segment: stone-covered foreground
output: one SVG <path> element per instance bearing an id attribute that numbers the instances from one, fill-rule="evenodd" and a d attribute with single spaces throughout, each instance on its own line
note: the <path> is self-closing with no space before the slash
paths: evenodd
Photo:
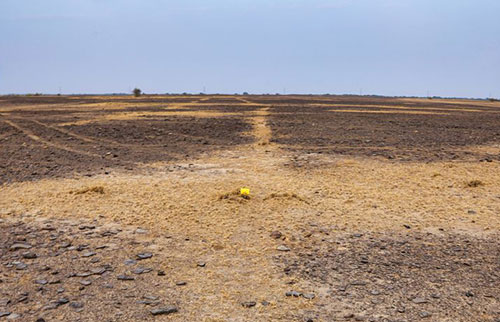
<path id="1" fill-rule="evenodd" d="M 287 319 L 301 321 L 413 321 L 417 320 L 438 321 L 497 321 L 500 317 L 499 301 L 500 249 L 497 238 L 491 237 L 482 239 L 440 232 L 435 234 L 412 233 L 408 226 L 408 234 L 341 233 L 312 225 L 302 246 L 288 241 L 296 239 L 276 231 L 268 237 L 276 241 L 276 254 L 268 263 L 277 267 L 275 278 L 289 285 L 289 291 L 283 294 L 283 298 L 300 308 L 302 301 L 313 305 L 305 309 L 287 312 Z M 130 321 L 164 319 L 181 320 L 183 307 L 182 294 L 187 282 L 183 280 L 174 280 L 169 272 L 163 269 L 166 261 L 180 269 L 187 263 L 172 263 L 168 248 L 144 229 L 119 226 L 115 224 L 101 224 L 99 220 L 89 221 L 67 221 L 52 219 L 19 219 L 0 220 L 0 318 L 24 321 Z M 269 319 L 266 310 L 271 303 L 255 299 L 236 304 L 248 312 L 254 310 L 256 319 Z M 194 258 L 188 264 L 203 271 L 207 264 Z"/>

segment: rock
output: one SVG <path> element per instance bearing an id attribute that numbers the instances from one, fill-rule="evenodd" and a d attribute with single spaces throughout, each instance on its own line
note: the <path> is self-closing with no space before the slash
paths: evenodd
<path id="1" fill-rule="evenodd" d="M 206 265 L 206 263 L 204 262 L 198 262 L 197 265 L 199 267 L 205 267 Z"/>
<path id="2" fill-rule="evenodd" d="M 284 245 L 281 245 L 276 248 L 278 251 L 282 251 L 286 252 L 290 251 L 290 247 L 289 249 L 288 247 Z"/>
<path id="3" fill-rule="evenodd" d="M 80 309 L 84 307 L 84 304 L 80 302 L 72 302 L 68 305 L 72 308 L 75 309 Z"/>
<path id="4" fill-rule="evenodd" d="M 165 276 L 166 274 L 164 271 L 160 270 L 157 272 L 158 277 L 159 276 Z"/>
<path id="5" fill-rule="evenodd" d="M 102 267 L 96 267 L 98 268 L 93 268 L 91 269 L 91 273 L 94 275 L 102 275 L 105 271 L 106 273 L 106 268 Z"/>
<path id="6" fill-rule="evenodd" d="M 59 294 L 64 292 L 66 290 L 63 288 L 58 288 L 56 292 L 59 293 Z"/>
<path id="7" fill-rule="evenodd" d="M 311 293 L 307 293 L 309 294 L 302 294 L 302 297 L 306 299 L 310 299 L 310 300 L 315 298 L 315 294 Z"/>
<path id="8" fill-rule="evenodd" d="M 265 301 L 263 301 L 260 303 L 264 306 L 266 306 L 270 305 L 270 302 L 264 300 Z"/>
<path id="9" fill-rule="evenodd" d="M 176 285 L 179 286 L 183 286 L 187 284 L 187 282 L 183 281 L 180 281 L 176 282 Z"/>
<path id="10" fill-rule="evenodd" d="M 36 284 L 45 285 L 49 282 L 48 281 L 43 279 L 38 279 L 40 280 L 35 280 L 35 282 Z"/>
<path id="11" fill-rule="evenodd" d="M 412 302 L 418 304 L 423 304 L 429 302 L 426 299 L 418 297 L 417 297 L 413 299 Z"/>
<path id="12" fill-rule="evenodd" d="M 124 261 L 125 265 L 133 265 L 137 263 L 137 261 L 133 259 L 128 259 Z"/>
<path id="13" fill-rule="evenodd" d="M 144 299 L 155 301 L 159 299 L 159 297 L 158 296 L 146 295 L 142 297 L 146 298 Z"/>
<path id="14" fill-rule="evenodd" d="M 252 307 L 256 305 L 256 302 L 252 301 L 247 301 L 249 302 L 245 302 L 241 303 L 242 306 L 248 308 Z"/>
<path id="15" fill-rule="evenodd" d="M 8 299 L 1 299 L 0 302 L 0 307 L 4 307 L 8 305 L 11 301 Z"/>
<path id="16" fill-rule="evenodd" d="M 126 281 L 135 280 L 135 278 L 131 276 L 123 275 L 118 275 L 117 278 L 118 280 L 122 280 Z"/>
<path id="17" fill-rule="evenodd" d="M 27 265 L 24 263 L 18 263 L 16 266 L 16 270 L 23 270 L 27 268 Z"/>
<path id="18" fill-rule="evenodd" d="M 83 225 L 78 228 L 81 230 L 91 230 L 95 229 L 95 226 L 93 225 Z"/>
<path id="19" fill-rule="evenodd" d="M 29 244 L 19 243 L 14 243 L 9 249 L 12 251 L 16 251 L 22 249 L 30 249 L 33 247 Z"/>
<path id="20" fill-rule="evenodd" d="M 37 254 L 30 252 L 24 252 L 22 255 L 23 258 L 28 259 L 33 259 L 37 258 Z"/>
<path id="21" fill-rule="evenodd" d="M 55 302 L 59 305 L 63 305 L 69 303 L 69 300 L 66 298 L 61 298 Z"/>
<path id="22" fill-rule="evenodd" d="M 2 317 L 9 316 L 11 313 L 12 312 L 4 311 L 0 311 L 0 318 Z"/>
<path id="23" fill-rule="evenodd" d="M 138 234 L 147 234 L 148 232 L 148 231 L 144 229 L 139 228 L 135 230 L 135 233 Z"/>
<path id="24" fill-rule="evenodd" d="M 428 312 L 424 311 L 422 312 L 420 312 L 419 315 L 421 318 L 426 318 L 431 316 L 432 314 Z"/>
<path id="25" fill-rule="evenodd" d="M 137 260 L 142 260 L 151 258 L 154 255 L 151 253 L 141 253 L 137 255 Z"/>
<path id="26" fill-rule="evenodd" d="M 63 242 L 60 246 L 59 244 L 59 248 L 67 248 L 71 246 L 71 242 Z"/>
<path id="27" fill-rule="evenodd" d="M 411 226 L 407 224 L 402 225 L 407 229 L 411 229 Z"/>
<path id="28" fill-rule="evenodd" d="M 133 270 L 134 275 L 135 274 L 141 274 L 150 272 L 153 270 L 150 268 L 145 268 L 139 267 Z"/>
<path id="29" fill-rule="evenodd" d="M 96 253 L 94 252 L 88 251 L 90 252 L 84 252 L 82 255 L 82 257 L 90 257 L 96 255 Z"/>
<path id="30" fill-rule="evenodd" d="M 296 297 L 298 297 L 302 295 L 302 293 L 301 292 L 293 291 L 289 291 L 288 293 L 287 291 L 285 295 L 289 297 L 291 296 Z"/>
<path id="31" fill-rule="evenodd" d="M 272 238 L 277 239 L 281 238 L 282 237 L 282 233 L 278 231 L 272 231 L 270 235 Z"/>
<path id="32" fill-rule="evenodd" d="M 92 282 L 88 280 L 83 280 L 79 282 L 81 283 L 79 284 L 85 285 L 83 286 L 88 286 L 92 284 Z"/>
<path id="33" fill-rule="evenodd" d="M 150 311 L 152 315 L 156 316 L 157 315 L 161 315 L 174 313 L 178 312 L 178 308 L 174 306 L 166 306 L 168 307 L 157 308 L 159 309 L 154 309 Z"/>
<path id="34" fill-rule="evenodd" d="M 476 213 L 476 211 L 472 210 L 468 210 L 468 214 L 471 215 L 477 214 Z"/>
<path id="35" fill-rule="evenodd" d="M 22 316 L 19 316 L 21 315 L 15 313 L 11 313 L 11 314 L 7 316 L 7 319 L 12 320 L 16 319 Z"/>

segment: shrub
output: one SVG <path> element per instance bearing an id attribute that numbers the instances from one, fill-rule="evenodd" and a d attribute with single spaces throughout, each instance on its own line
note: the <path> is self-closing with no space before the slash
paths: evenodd
<path id="1" fill-rule="evenodd" d="M 134 88 L 133 93 L 135 97 L 137 97 L 141 96 L 142 92 L 139 88 Z"/>

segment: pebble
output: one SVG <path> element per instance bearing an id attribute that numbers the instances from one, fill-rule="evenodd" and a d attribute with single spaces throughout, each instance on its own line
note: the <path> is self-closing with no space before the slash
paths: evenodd
<path id="1" fill-rule="evenodd" d="M 12 312 L 4 311 L 0 311 L 0 317 L 2 317 L 9 316 L 11 313 Z"/>
<path id="2" fill-rule="evenodd" d="M 23 258 L 28 259 L 33 259 L 37 258 L 37 255 L 34 253 L 29 252 L 25 252 L 22 254 Z"/>
<path id="3" fill-rule="evenodd" d="M 315 294 L 313 293 L 310 293 L 306 294 L 302 294 L 302 297 L 306 299 L 313 299 L 315 298 Z"/>
<path id="4" fill-rule="evenodd" d="M 199 267 L 205 267 L 206 265 L 206 263 L 204 262 L 198 262 L 197 265 Z"/>
<path id="5" fill-rule="evenodd" d="M 135 230 L 135 233 L 138 234 L 147 234 L 148 232 L 148 231 L 144 229 L 139 228 Z"/>
<path id="6" fill-rule="evenodd" d="M 32 248 L 32 246 L 28 244 L 18 243 L 16 243 L 14 244 L 10 247 L 11 252 L 12 251 L 16 251 L 20 249 L 28 249 Z"/>
<path id="7" fill-rule="evenodd" d="M 24 263 L 19 263 L 16 265 L 16 269 L 19 270 L 23 270 L 27 268 L 27 265 Z"/>
<path id="8" fill-rule="evenodd" d="M 417 297 L 413 299 L 412 302 L 417 304 L 421 304 L 429 302 L 426 299 L 418 297 Z"/>
<path id="9" fill-rule="evenodd" d="M 94 252 L 86 252 L 82 254 L 82 257 L 90 257 L 96 255 L 96 253 Z"/>
<path id="10" fill-rule="evenodd" d="M 15 313 L 11 313 L 11 314 L 7 316 L 7 319 L 12 320 L 16 319 L 20 317 L 20 315 Z"/>
<path id="11" fill-rule="evenodd" d="M 302 295 L 302 293 L 295 291 L 288 291 L 290 292 L 286 292 L 286 296 L 290 297 L 291 296 L 298 297 Z"/>
<path id="12" fill-rule="evenodd" d="M 256 302 L 252 301 L 247 301 L 249 302 L 245 302 L 241 303 L 242 306 L 248 308 L 252 307 L 256 305 Z"/>
<path id="13" fill-rule="evenodd" d="M 145 268 L 139 267 L 133 270 L 134 275 L 135 274 L 141 274 L 150 272 L 153 270 L 150 268 Z"/>
<path id="14" fill-rule="evenodd" d="M 48 281 L 43 279 L 38 279 L 40 280 L 35 280 L 35 282 L 36 284 L 45 285 L 49 282 Z"/>
<path id="15" fill-rule="evenodd" d="M 422 312 L 420 312 L 419 315 L 421 318 L 426 318 L 431 316 L 432 314 L 428 312 L 424 311 Z"/>
<path id="16" fill-rule="evenodd" d="M 124 261 L 125 265 L 133 265 L 137 263 L 137 261 L 133 259 L 128 259 Z"/>
<path id="17" fill-rule="evenodd" d="M 66 298 L 61 298 L 55 302 L 59 305 L 63 305 L 69 303 L 69 300 Z"/>
<path id="18" fill-rule="evenodd" d="M 157 272 L 158 277 L 159 276 L 165 276 L 166 274 L 164 271 L 160 270 Z"/>
<path id="19" fill-rule="evenodd" d="M 272 231 L 270 235 L 272 238 L 277 239 L 281 238 L 282 237 L 282 233 L 278 231 Z"/>
<path id="20" fill-rule="evenodd" d="M 105 271 L 106 273 L 106 268 L 102 267 L 96 267 L 98 268 L 93 268 L 91 269 L 91 273 L 95 275 L 102 275 Z"/>
<path id="21" fill-rule="evenodd" d="M 79 282 L 81 283 L 79 284 L 85 285 L 83 286 L 87 286 L 91 285 L 92 282 L 88 280 L 83 280 Z"/>
<path id="22" fill-rule="evenodd" d="M 84 307 L 84 304 L 80 302 L 72 302 L 68 305 L 72 308 L 75 309 L 79 309 Z"/>
<path id="23" fill-rule="evenodd" d="M 119 280 L 124 280 L 128 281 L 131 280 L 135 280 L 135 278 L 131 276 L 123 275 L 118 275 L 117 278 Z"/>
<path id="24" fill-rule="evenodd" d="M 154 309 L 150 311 L 152 315 L 160 315 L 169 314 L 173 313 L 178 312 L 178 308 L 174 306 L 166 306 L 168 307 L 157 308 L 159 309 Z"/>
<path id="25" fill-rule="evenodd" d="M 281 245 L 277 247 L 277 250 L 280 251 L 290 251 L 290 247 L 289 249 L 288 247 L 284 245 Z"/>
<path id="26" fill-rule="evenodd" d="M 187 284 L 188 283 L 184 281 L 183 281 L 176 282 L 176 285 L 179 286 L 183 286 Z"/>
<path id="27" fill-rule="evenodd" d="M 148 259 L 152 257 L 154 255 L 151 253 L 141 253 L 137 255 L 137 259 L 140 260 Z"/>

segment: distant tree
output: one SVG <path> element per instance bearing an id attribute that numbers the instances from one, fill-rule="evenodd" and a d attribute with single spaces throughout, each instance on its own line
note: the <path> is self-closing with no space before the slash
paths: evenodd
<path id="1" fill-rule="evenodd" d="M 133 93 L 135 97 L 137 97 L 141 96 L 142 92 L 141 89 L 137 88 L 134 88 Z"/>
<path id="2" fill-rule="evenodd" d="M 249 93 L 247 92 L 243 92 L 243 95 L 249 95 Z"/>

